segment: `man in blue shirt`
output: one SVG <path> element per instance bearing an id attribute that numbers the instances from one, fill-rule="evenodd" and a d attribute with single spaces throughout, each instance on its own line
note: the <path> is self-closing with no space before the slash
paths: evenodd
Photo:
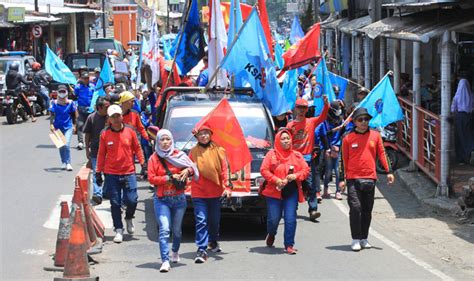
<path id="1" fill-rule="evenodd" d="M 77 128 L 78 140 L 78 144 L 77 149 L 81 151 L 84 147 L 84 142 L 83 127 L 89 115 L 89 108 L 91 104 L 94 88 L 93 84 L 90 84 L 88 72 L 82 72 L 79 80 L 77 85 L 75 86 L 74 91 L 76 98 L 78 113 Z"/>
<path id="2" fill-rule="evenodd" d="M 197 85 L 205 87 L 208 83 L 209 76 L 208 67 L 208 58 L 206 54 L 203 58 L 203 60 L 204 66 L 199 75 L 196 82 Z"/>

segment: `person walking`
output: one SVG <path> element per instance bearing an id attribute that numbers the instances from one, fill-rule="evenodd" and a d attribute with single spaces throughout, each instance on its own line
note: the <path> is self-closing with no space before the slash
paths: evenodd
<path id="1" fill-rule="evenodd" d="M 389 184 L 393 183 L 395 179 L 391 170 L 391 166 L 385 152 L 382 139 L 379 132 L 375 130 L 371 130 L 368 125 L 371 118 L 366 108 L 359 108 L 354 111 L 353 118 L 355 126 L 354 130 L 346 135 L 343 139 L 342 144 L 342 152 L 344 171 L 344 175 L 346 179 L 348 198 L 350 225 L 352 240 L 351 248 L 354 252 L 363 249 L 368 249 L 372 247 L 368 241 L 368 237 L 374 203 L 375 185 L 377 179 L 376 168 L 376 162 L 377 156 L 387 173 L 387 180 Z"/>
<path id="2" fill-rule="evenodd" d="M 60 148 L 59 149 L 62 164 L 61 169 L 70 171 L 74 170 L 71 164 L 70 147 L 71 138 L 74 131 L 76 131 L 76 126 L 75 126 L 77 115 L 77 109 L 74 103 L 68 99 L 68 91 L 65 85 L 60 85 L 58 88 L 58 97 L 56 101 L 52 102 L 49 109 L 51 117 L 50 120 L 50 130 L 53 132 L 59 129 L 64 136 L 66 141 L 65 145 Z"/>
<path id="3" fill-rule="evenodd" d="M 77 122 L 77 126 L 78 144 L 77 149 L 80 150 L 84 149 L 84 142 L 83 127 L 86 120 L 89 115 L 89 108 L 91 104 L 93 93 L 94 86 L 90 83 L 89 79 L 89 75 L 87 71 L 81 73 L 80 79 L 74 89 L 74 92 L 77 98 L 78 118 Z"/>
<path id="4" fill-rule="evenodd" d="M 159 240 L 160 252 L 162 264 L 159 272 L 167 272 L 171 269 L 168 244 L 171 231 L 173 235 L 171 253 L 171 262 L 175 263 L 179 262 L 179 251 L 182 234 L 182 222 L 187 205 L 184 190 L 189 176 L 193 176 L 196 180 L 200 177 L 196 166 L 185 153 L 174 148 L 174 140 L 171 132 L 165 129 L 161 129 L 157 134 L 156 138 L 155 151 L 150 158 L 148 162 L 148 177 L 150 184 L 154 186 L 156 190 L 154 197 L 154 207 L 156 219 L 159 226 Z"/>
<path id="5" fill-rule="evenodd" d="M 214 253 L 222 251 L 218 242 L 219 234 L 221 210 L 221 197 L 231 198 L 228 166 L 225 155 L 225 150 L 212 142 L 212 129 L 206 126 L 202 126 L 193 132 L 198 142 L 191 150 L 189 154 L 192 161 L 196 163 L 200 175 L 198 180 L 193 179 L 191 183 L 191 195 L 194 208 L 196 235 L 196 244 L 198 247 L 195 263 L 204 263 L 208 257 L 207 249 Z"/>
<path id="6" fill-rule="evenodd" d="M 454 115 L 455 133 L 455 152 L 458 163 L 463 164 L 470 164 L 470 159 L 474 159 L 471 155 L 474 150 L 474 137 L 472 125 L 473 125 L 474 98 L 468 80 L 464 79 L 461 79 L 451 105 L 451 111 Z"/>
<path id="7" fill-rule="evenodd" d="M 141 147 L 134 129 L 123 123 L 122 110 L 119 105 L 112 105 L 108 107 L 107 112 L 110 122 L 110 126 L 103 130 L 100 137 L 96 171 L 96 181 L 99 186 L 103 184 L 103 178 L 105 173 L 105 180 L 104 185 L 107 195 L 110 199 L 112 217 L 115 233 L 114 242 L 119 243 L 123 242 L 123 225 L 121 212 L 122 194 L 126 208 L 125 220 L 128 234 L 133 235 L 135 228 L 132 220 L 136 210 L 138 198 L 137 189 L 137 181 L 135 173 L 135 169 L 134 158 L 137 157 L 143 170 L 144 163 L 144 159 Z"/>
<path id="8" fill-rule="evenodd" d="M 97 156 L 99 148 L 100 135 L 102 131 L 106 126 L 107 118 L 107 110 L 111 103 L 104 97 L 99 97 L 96 102 L 96 111 L 88 116 L 84 126 L 83 132 L 85 135 L 85 146 L 86 156 L 91 165 L 93 173 L 93 190 L 92 201 L 97 204 L 101 204 L 103 196 L 102 187 L 97 184 L 96 177 Z"/>
<path id="9" fill-rule="evenodd" d="M 299 99 L 296 101 L 295 114 L 295 120 L 289 122 L 287 126 L 291 132 L 293 149 L 301 153 L 309 166 L 317 164 L 314 162 L 312 153 L 315 141 L 314 134 L 316 127 L 326 119 L 329 107 L 327 96 L 323 96 L 324 106 L 320 116 L 309 118 L 305 117 L 308 110 L 308 102 L 303 99 Z M 309 217 L 311 221 L 314 221 L 322 215 L 318 212 L 318 200 L 320 196 L 320 186 L 317 186 L 312 180 L 312 175 L 310 171 L 307 181 L 310 187 L 310 189 L 307 196 Z"/>
<path id="10" fill-rule="evenodd" d="M 265 178 L 266 185 L 262 192 L 265 197 L 267 205 L 267 231 L 266 244 L 269 248 L 273 246 L 279 223 L 282 217 L 284 218 L 284 243 L 285 251 L 292 256 L 298 251 L 294 248 L 295 241 L 297 209 L 298 202 L 303 202 L 304 198 L 302 190 L 302 182 L 310 175 L 310 170 L 302 154 L 292 148 L 292 141 L 291 132 L 286 128 L 282 128 L 276 135 L 274 149 L 267 153 L 263 161 L 260 171 L 261 175 Z"/>

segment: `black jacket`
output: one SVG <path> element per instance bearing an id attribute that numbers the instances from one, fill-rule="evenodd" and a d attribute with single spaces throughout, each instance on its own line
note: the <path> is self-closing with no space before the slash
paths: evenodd
<path id="1" fill-rule="evenodd" d="M 6 75 L 6 83 L 7 89 L 12 90 L 17 90 L 21 83 L 27 84 L 27 85 L 31 83 L 23 77 L 23 75 L 18 72 L 13 70 L 9 70 Z"/>

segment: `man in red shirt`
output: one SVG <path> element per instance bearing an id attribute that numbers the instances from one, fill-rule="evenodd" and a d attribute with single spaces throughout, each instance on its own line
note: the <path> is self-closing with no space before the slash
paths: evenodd
<path id="1" fill-rule="evenodd" d="M 344 168 L 344 174 L 347 182 L 348 190 L 348 202 L 350 209 L 350 223 L 351 233 L 353 241 L 351 247 L 353 251 L 359 251 L 363 248 L 367 249 L 372 247 L 367 240 L 371 219 L 371 214 L 374 202 L 375 184 L 377 179 L 376 168 L 376 158 L 380 159 L 383 166 L 388 173 L 387 178 L 389 184 L 394 183 L 394 176 L 391 172 L 391 168 L 385 152 L 382 139 L 378 131 L 369 129 L 369 122 L 371 117 L 365 108 L 358 108 L 353 115 L 353 119 L 355 126 L 354 130 L 348 134 L 343 138 L 342 149 L 342 153 Z"/>
<path id="2" fill-rule="evenodd" d="M 111 105 L 107 110 L 110 122 L 110 126 L 103 130 L 100 137 L 99 147 L 97 159 L 96 178 L 97 185 L 102 185 L 103 177 L 105 173 L 105 178 L 104 193 L 110 198 L 112 218 L 116 234 L 114 238 L 114 242 L 121 243 L 123 239 L 123 226 L 121 213 L 122 191 L 126 209 L 125 219 L 127 226 L 127 231 L 131 236 L 134 232 L 134 226 L 132 221 L 137 205 L 138 198 L 134 159 L 137 157 L 143 169 L 144 162 L 144 158 L 141 147 L 134 129 L 123 123 L 122 110 L 119 105 Z"/>
<path id="3" fill-rule="evenodd" d="M 306 114 L 308 110 L 308 102 L 303 99 L 299 99 L 296 101 L 295 114 L 295 120 L 288 123 L 287 126 L 290 130 L 293 137 L 292 141 L 293 145 L 293 149 L 303 154 L 304 159 L 311 168 L 310 174 L 306 180 L 309 185 L 309 193 L 306 195 L 309 207 L 308 209 L 310 220 L 315 221 L 321 214 L 317 211 L 318 207 L 316 195 L 320 190 L 320 186 L 315 186 L 315 165 L 312 154 L 315 140 L 314 135 L 315 130 L 318 125 L 325 121 L 328 113 L 329 105 L 327 96 L 323 96 L 324 103 L 324 107 L 320 115 L 316 117 L 306 118 Z"/>

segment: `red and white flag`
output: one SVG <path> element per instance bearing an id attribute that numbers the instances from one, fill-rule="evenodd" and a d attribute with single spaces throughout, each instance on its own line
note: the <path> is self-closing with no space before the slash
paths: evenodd
<path id="1" fill-rule="evenodd" d="M 221 9 L 220 0 L 212 0 L 210 3 L 210 7 L 211 13 L 209 25 L 209 33 L 208 56 L 208 65 L 209 79 L 211 79 L 216 71 L 218 66 L 224 57 L 224 48 L 226 48 L 228 39 L 224 21 Z M 227 87 L 228 83 L 227 75 L 225 69 L 220 69 L 215 79 L 208 84 L 209 87 Z"/>
<path id="2" fill-rule="evenodd" d="M 160 69 L 159 60 L 160 56 L 159 41 L 160 37 L 159 35 L 158 26 L 156 20 L 156 11 L 154 8 L 153 13 L 153 19 L 151 29 L 149 42 L 148 46 L 149 48 L 147 56 L 147 61 L 150 66 L 152 73 L 152 83 L 151 87 L 160 80 Z"/>

